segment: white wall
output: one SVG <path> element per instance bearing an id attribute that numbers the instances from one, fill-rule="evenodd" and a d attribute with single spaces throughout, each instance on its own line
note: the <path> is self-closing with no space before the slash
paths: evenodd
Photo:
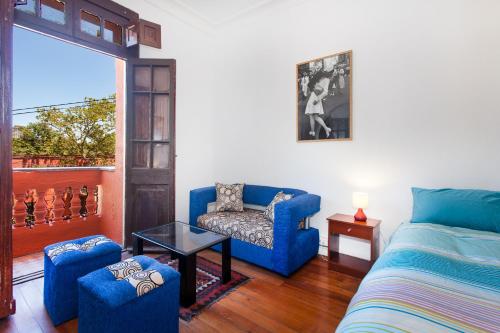
<path id="1" fill-rule="evenodd" d="M 136 1 L 130 0 L 115 1 L 139 13 L 141 18 L 158 23 L 162 25 L 162 50 L 141 45 L 140 54 L 141 58 L 172 58 L 177 60 L 176 123 L 176 147 L 178 156 L 176 162 L 176 216 L 178 220 L 187 221 L 189 216 L 189 190 L 212 183 L 214 178 L 213 169 L 214 146 L 213 141 L 213 98 L 211 89 L 213 77 L 213 61 L 214 57 L 212 46 L 213 36 L 180 19 L 176 18 L 158 6 L 161 0 Z"/>
<path id="2" fill-rule="evenodd" d="M 432 1 L 410 0 L 311 0 L 265 12 L 219 29 L 214 93 L 216 121 L 211 129 L 215 136 L 214 180 L 297 187 L 322 196 L 322 211 L 313 218 L 313 225 L 320 229 L 322 239 L 326 240 L 326 217 L 336 212 L 352 213 L 351 194 L 358 189 L 370 194 L 369 216 L 382 219 L 382 235 L 386 240 L 399 224 L 411 216 L 411 186 L 500 189 L 500 2 L 493 0 L 446 0 Z M 296 143 L 296 116 L 295 63 L 349 49 L 353 49 L 353 122 L 354 140 L 349 142 Z M 367 258 L 368 253 L 366 244 L 344 239 L 340 251 Z M 179 105 L 179 113 L 187 111 Z"/>
<path id="3" fill-rule="evenodd" d="M 437 187 L 460 187 L 500 189 L 500 19 L 500 2 L 495 0 L 441 0 L 431 1 L 409 0 L 284 0 L 262 12 L 217 28 L 215 35 L 204 31 L 188 20 L 177 18 L 158 6 L 161 0 L 118 0 L 122 4 L 139 12 L 142 18 L 163 24 L 163 50 L 141 47 L 141 57 L 177 58 L 177 217 L 185 220 L 188 215 L 188 190 L 218 181 L 297 187 L 322 196 L 322 211 L 313 218 L 313 225 L 320 228 L 322 239 L 326 240 L 326 217 L 336 212 L 352 213 L 351 194 L 357 190 L 367 191 L 370 196 L 369 216 L 383 219 L 382 230 L 385 239 L 411 215 L 410 186 Z M 296 143 L 296 114 L 295 65 L 299 62 L 349 49 L 353 49 L 353 122 L 354 140 L 349 142 Z M 366 244 L 343 239 L 340 251 L 367 258 L 368 253 Z"/>

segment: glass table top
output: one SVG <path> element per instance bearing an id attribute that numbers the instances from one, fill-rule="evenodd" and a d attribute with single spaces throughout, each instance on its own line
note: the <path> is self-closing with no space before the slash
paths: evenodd
<path id="1" fill-rule="evenodd" d="M 219 234 L 181 222 L 170 222 L 170 223 L 137 232 L 131 233 L 135 236 L 143 239 L 157 245 L 174 251 L 180 254 L 189 255 L 200 251 L 230 238 L 231 237 Z"/>

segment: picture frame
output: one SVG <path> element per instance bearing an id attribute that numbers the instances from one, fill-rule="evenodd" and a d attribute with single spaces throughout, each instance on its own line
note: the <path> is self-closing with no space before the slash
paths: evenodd
<path id="1" fill-rule="evenodd" d="M 303 62 L 296 65 L 297 142 L 338 141 L 349 141 L 353 140 L 352 119 L 352 74 L 353 68 L 352 49 Z"/>

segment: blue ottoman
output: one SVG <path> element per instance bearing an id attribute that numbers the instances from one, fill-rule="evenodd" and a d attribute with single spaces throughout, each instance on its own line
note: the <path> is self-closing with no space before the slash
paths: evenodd
<path id="1" fill-rule="evenodd" d="M 96 333 L 100 332 L 111 333 L 136 332 L 147 333 L 160 332 L 177 333 L 179 329 L 179 314 L 180 274 L 172 268 L 146 256 L 137 256 L 98 270 L 78 279 L 79 289 L 79 310 L 78 333 Z"/>
<path id="2" fill-rule="evenodd" d="M 109 239 L 101 235 L 96 235 L 59 243 L 47 246 L 44 250 L 44 303 L 47 311 L 53 322 L 56 326 L 65 321 L 75 318 L 78 314 L 78 286 L 77 279 L 95 270 L 120 261 L 121 259 L 121 246 L 113 242 Z"/>

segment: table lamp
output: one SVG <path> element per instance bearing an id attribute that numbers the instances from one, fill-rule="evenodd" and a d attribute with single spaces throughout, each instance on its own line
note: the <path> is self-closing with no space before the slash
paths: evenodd
<path id="1" fill-rule="evenodd" d="M 359 192 L 354 192 L 352 196 L 352 200 L 353 208 L 356 208 L 357 210 L 356 214 L 354 216 L 355 221 L 365 222 L 368 219 L 363 211 L 363 209 L 367 209 L 368 205 L 368 195 L 367 193 Z"/>

